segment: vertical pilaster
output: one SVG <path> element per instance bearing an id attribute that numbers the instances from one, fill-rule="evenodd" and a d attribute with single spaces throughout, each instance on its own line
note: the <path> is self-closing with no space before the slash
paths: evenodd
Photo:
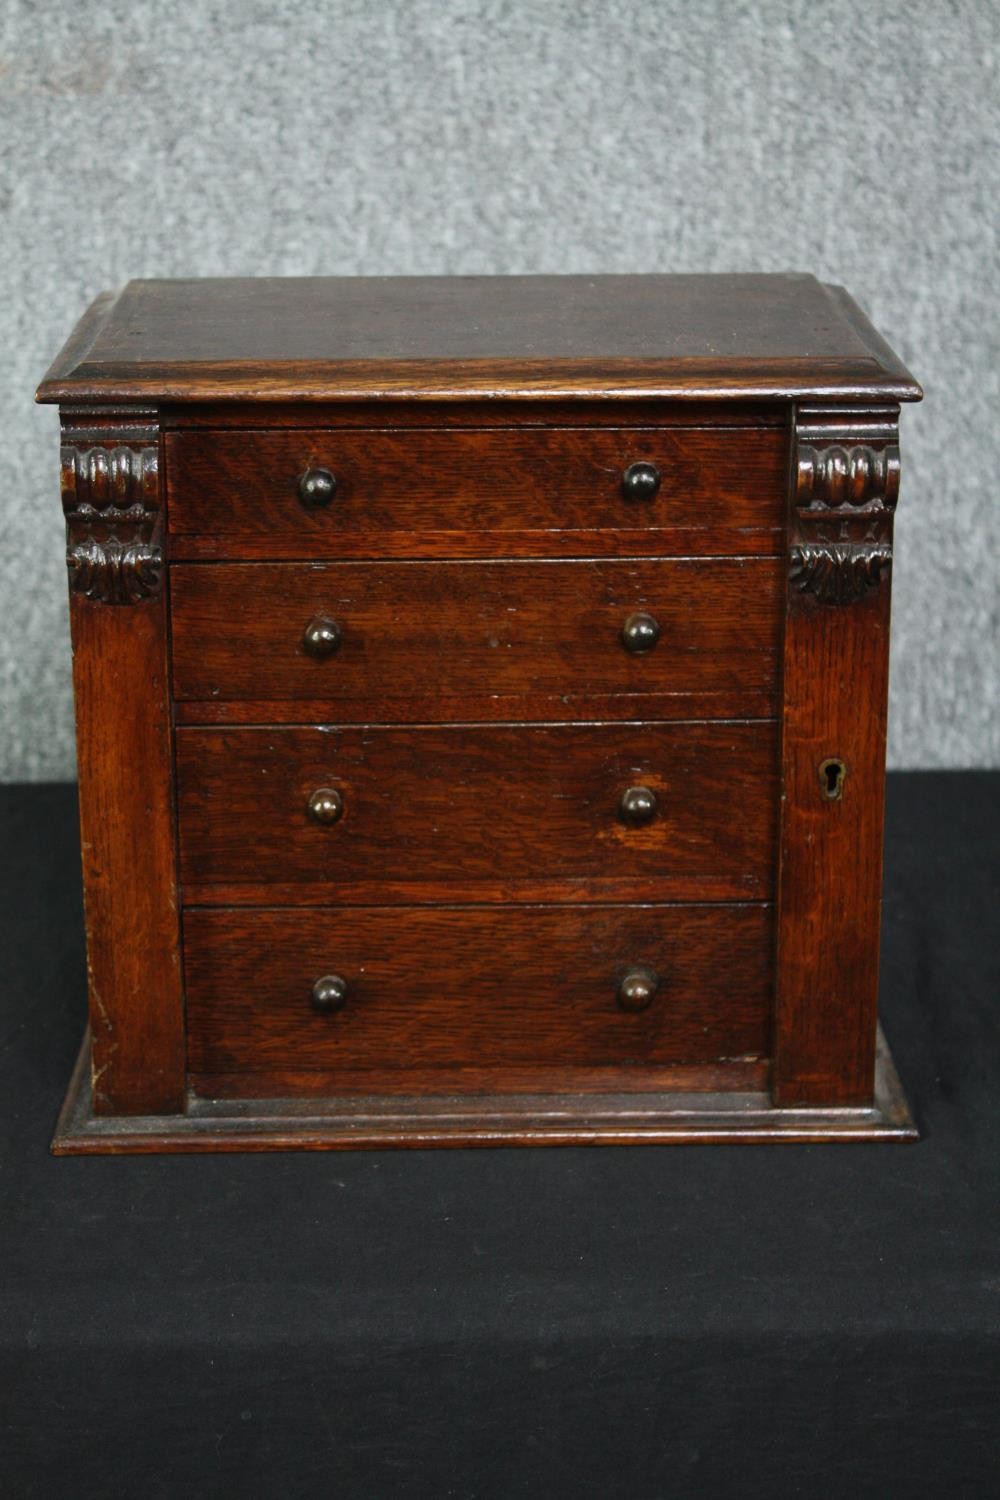
<path id="1" fill-rule="evenodd" d="M 892 540 L 892 522 L 899 486 L 898 407 L 846 408 L 798 407 L 794 413 L 789 531 L 789 567 L 783 677 L 782 778 L 773 1096 L 778 1105 L 848 1105 L 869 1103 L 873 1097 L 876 1035 Z"/>
<path id="2" fill-rule="evenodd" d="M 86 915 L 94 1113 L 108 1114 L 172 1113 L 184 1109 L 184 1018 L 180 968 L 175 818 L 172 797 L 172 732 L 169 679 L 169 652 L 158 425 L 156 411 L 62 409 L 62 498 L 66 518 Z"/>

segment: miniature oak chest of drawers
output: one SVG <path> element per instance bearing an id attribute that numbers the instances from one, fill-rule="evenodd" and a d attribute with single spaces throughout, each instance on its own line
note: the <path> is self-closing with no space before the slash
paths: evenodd
<path id="1" fill-rule="evenodd" d="M 876 1024 L 892 519 L 899 489 L 898 409 L 921 391 L 845 292 L 799 275 L 147 281 L 96 300 L 38 391 L 60 408 L 76 699 L 90 1002 L 90 1030 L 56 1135 L 57 1151 L 912 1137 L 914 1131 Z"/>

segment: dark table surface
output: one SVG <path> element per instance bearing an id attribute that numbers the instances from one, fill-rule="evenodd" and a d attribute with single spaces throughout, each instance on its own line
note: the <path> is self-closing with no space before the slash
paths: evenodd
<path id="1" fill-rule="evenodd" d="M 46 1497 L 498 1497 L 848 1497 L 979 1496 L 997 1479 L 1000 1323 L 997 1118 L 1000 1095 L 1000 774 L 906 774 L 889 778 L 882 994 L 884 1026 L 924 1137 L 918 1145 L 624 1148 L 51 1159 L 47 1145 L 83 1028 L 85 994 L 74 788 L 0 787 L 0 884 L 2 1153 L 0 1172 L 0 1495 Z"/>

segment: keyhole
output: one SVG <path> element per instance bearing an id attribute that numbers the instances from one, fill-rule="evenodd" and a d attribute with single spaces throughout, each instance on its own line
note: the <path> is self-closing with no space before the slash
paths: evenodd
<path id="1" fill-rule="evenodd" d="M 821 791 L 823 796 L 828 800 L 838 800 L 842 797 L 844 779 L 847 773 L 847 768 L 843 761 L 837 758 L 828 758 L 821 762 L 818 769 Z"/>

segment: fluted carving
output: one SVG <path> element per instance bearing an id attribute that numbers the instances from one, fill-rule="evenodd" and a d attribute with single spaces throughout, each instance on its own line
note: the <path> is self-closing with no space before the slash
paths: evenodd
<path id="1" fill-rule="evenodd" d="M 105 419 L 77 425 L 65 424 L 61 456 L 63 505 L 67 526 L 67 559 L 71 590 L 97 602 L 119 605 L 131 605 L 156 594 L 161 587 L 164 562 L 159 488 L 157 431 L 155 425 L 138 420 Z"/>
<path id="2" fill-rule="evenodd" d="M 850 604 L 877 586 L 892 561 L 892 521 L 899 490 L 900 462 L 897 435 L 898 408 L 880 412 L 802 409 L 797 414 L 795 438 L 795 477 L 790 540 L 790 579 L 793 587 L 825 604 Z"/>

